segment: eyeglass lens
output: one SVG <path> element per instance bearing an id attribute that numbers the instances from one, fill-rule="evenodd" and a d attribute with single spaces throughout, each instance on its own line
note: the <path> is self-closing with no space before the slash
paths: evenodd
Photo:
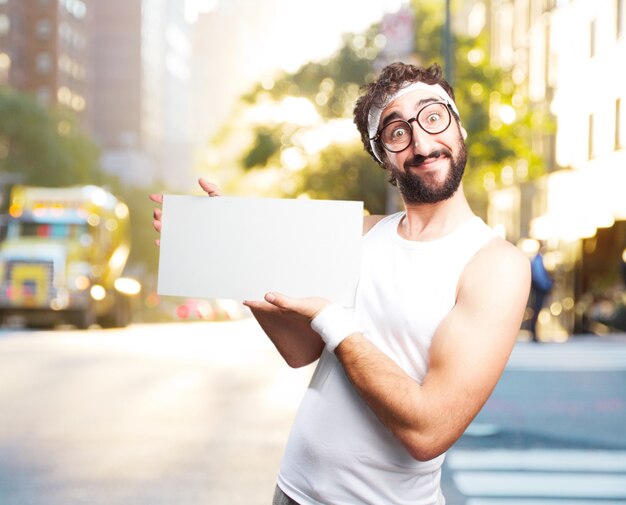
<path id="1" fill-rule="evenodd" d="M 403 120 L 399 120 L 393 121 L 385 126 L 380 133 L 380 137 L 384 147 L 391 152 L 398 152 L 403 150 L 410 144 L 413 134 L 412 128 L 410 123 L 416 121 L 421 128 L 428 133 L 433 134 L 437 134 L 443 132 L 449 125 L 451 121 L 450 111 L 445 103 L 436 102 L 426 106 L 419 111 L 416 117 L 407 121 Z"/>

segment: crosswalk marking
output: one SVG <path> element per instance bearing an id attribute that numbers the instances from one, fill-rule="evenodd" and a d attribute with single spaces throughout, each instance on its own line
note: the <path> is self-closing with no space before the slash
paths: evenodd
<path id="1" fill-rule="evenodd" d="M 626 451 L 529 449 L 525 450 L 486 450 L 472 451 L 454 448 L 448 455 L 446 461 L 456 488 L 467 497 L 466 505 L 588 505 L 626 504 Z"/>
<path id="2" fill-rule="evenodd" d="M 565 450 L 536 449 L 520 450 L 509 450 L 499 449 L 479 451 L 454 450 L 447 456 L 447 464 L 451 469 L 474 470 L 512 470 L 545 471 L 600 472 L 626 472 L 626 451 Z"/>
<path id="3" fill-rule="evenodd" d="M 470 499 L 466 501 L 466 505 L 611 505 L 616 503 L 614 502 L 608 502 L 605 500 L 577 500 L 573 503 L 571 499 L 562 500 L 558 499 L 550 499 L 548 503 L 543 498 L 539 500 L 533 499 L 513 499 L 491 498 L 480 498 L 478 499 Z"/>
<path id="4" fill-rule="evenodd" d="M 464 471 L 455 473 L 453 477 L 457 488 L 464 494 L 470 496 L 542 497 L 575 498 L 587 498 L 626 499 L 626 480 L 624 475 L 553 473 L 536 473 L 488 471 L 468 472 Z"/>
<path id="5" fill-rule="evenodd" d="M 538 344 L 521 342 L 516 345 L 507 364 L 507 370 L 573 370 L 598 371 L 626 370 L 626 343 L 584 341 L 582 342 L 570 342 L 563 344 L 552 343 Z"/>

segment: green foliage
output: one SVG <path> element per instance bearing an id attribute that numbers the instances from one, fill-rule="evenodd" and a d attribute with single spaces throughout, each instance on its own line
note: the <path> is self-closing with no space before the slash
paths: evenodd
<path id="1" fill-rule="evenodd" d="M 334 144 L 323 150 L 313 163 L 296 173 L 294 190 L 285 196 L 294 197 L 304 193 L 310 197 L 316 199 L 349 200 L 362 200 L 366 210 L 373 214 L 384 214 L 386 206 L 386 175 L 385 171 L 372 165 L 371 159 L 368 154 L 364 151 L 359 141 L 348 144 Z"/>
<path id="2" fill-rule="evenodd" d="M 74 184 L 99 182 L 99 173 L 97 169 L 98 151 L 96 147 L 80 130 L 71 116 L 59 110 L 50 111 L 38 104 L 35 99 L 28 95 L 3 86 L 0 90 L 0 172 L 21 174 L 23 183 L 54 187 Z"/>
<path id="3" fill-rule="evenodd" d="M 254 143 L 243 157 L 242 162 L 243 168 L 248 169 L 266 165 L 272 156 L 276 154 L 281 145 L 279 139 L 279 132 L 274 128 L 260 127 L 255 130 L 255 139 Z"/>
<path id="4" fill-rule="evenodd" d="M 419 63 L 426 66 L 436 62 L 443 65 L 443 43 L 444 3 L 438 0 L 413 0 L 411 5 L 414 17 L 414 30 L 416 35 L 415 44 L 415 55 Z"/>

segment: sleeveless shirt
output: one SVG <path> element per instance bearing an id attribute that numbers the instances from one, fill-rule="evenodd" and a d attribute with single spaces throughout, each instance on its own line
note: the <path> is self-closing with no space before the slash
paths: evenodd
<path id="1" fill-rule="evenodd" d="M 416 461 L 368 407 L 351 384 L 335 355 L 324 350 L 300 406 L 288 441 L 278 477 L 278 484 L 285 493 L 302 505 L 351 505 L 360 504 L 383 505 L 440 505 L 445 503 L 440 488 L 441 467 L 445 453 L 429 461 Z M 449 234 L 432 241 L 420 242 L 403 239 L 397 231 L 404 212 L 382 218 L 363 238 L 361 275 L 355 298 L 354 314 L 358 325 L 369 340 L 398 364 L 410 376 L 421 384 L 427 372 L 430 345 L 437 327 L 454 306 L 459 279 L 467 263 L 483 245 L 496 235 L 479 217 L 474 217 Z"/>

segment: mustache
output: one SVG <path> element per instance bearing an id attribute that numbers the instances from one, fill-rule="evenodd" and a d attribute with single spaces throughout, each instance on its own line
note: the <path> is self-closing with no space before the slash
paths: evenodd
<path id="1" fill-rule="evenodd" d="M 450 150 L 446 148 L 441 148 L 435 150 L 431 152 L 427 155 L 417 155 L 405 161 L 404 166 L 407 167 L 412 166 L 419 165 L 429 159 L 433 158 L 438 158 L 442 156 L 452 159 L 452 154 Z"/>

